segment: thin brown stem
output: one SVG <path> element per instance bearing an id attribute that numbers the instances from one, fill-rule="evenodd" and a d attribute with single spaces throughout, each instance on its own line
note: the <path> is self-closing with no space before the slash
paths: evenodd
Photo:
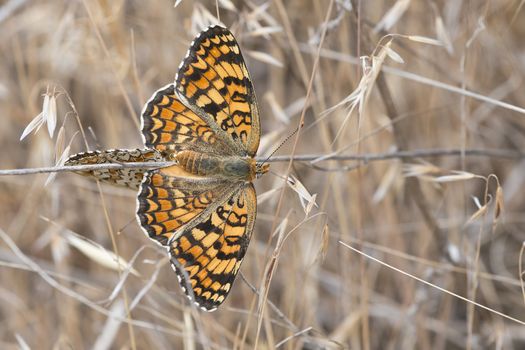
<path id="1" fill-rule="evenodd" d="M 262 157 L 255 160 L 274 163 L 279 162 L 314 162 L 321 158 L 323 161 L 332 160 L 344 161 L 345 160 L 351 160 L 358 161 L 365 164 L 369 162 L 396 159 L 425 158 L 432 157 L 457 157 L 461 156 L 462 149 L 421 149 L 421 150 L 380 153 L 374 153 L 354 155 L 333 155 L 327 156 L 320 154 L 312 154 L 289 156 L 291 155 L 275 156 L 268 160 Z M 0 176 L 17 175 L 27 175 L 43 173 L 87 171 L 110 169 L 154 169 L 167 167 L 175 165 L 177 162 L 135 162 L 131 163 L 120 163 L 81 165 L 33 168 L 11 169 L 0 170 Z M 504 160 L 517 160 L 525 158 L 525 154 L 514 150 L 494 149 L 465 149 L 465 155 L 471 157 L 479 157 L 494 158 Z M 355 169 L 355 164 L 351 167 L 346 167 L 335 169 L 323 168 L 317 167 L 313 169 L 321 170 L 332 170 L 347 171 Z"/>

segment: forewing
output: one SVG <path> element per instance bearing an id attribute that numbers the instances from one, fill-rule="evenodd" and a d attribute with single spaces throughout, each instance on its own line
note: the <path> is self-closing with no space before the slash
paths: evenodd
<path id="1" fill-rule="evenodd" d="M 228 144 L 218 140 L 216 133 L 212 130 L 208 124 L 190 109 L 185 106 L 176 95 L 174 85 L 171 84 L 156 91 L 151 98 L 146 104 L 142 113 L 142 132 L 145 146 L 149 148 L 154 148 L 161 151 L 168 150 L 179 151 L 187 149 L 206 151 L 213 154 L 213 149 L 222 149 L 224 153 L 232 155 L 235 153 Z"/>
<path id="2" fill-rule="evenodd" d="M 136 149 L 126 150 L 117 149 L 113 150 L 85 152 L 76 154 L 69 157 L 64 164 L 67 166 L 105 164 L 114 163 L 120 164 L 121 163 L 146 162 L 159 162 L 164 160 L 161 154 L 157 151 L 153 149 Z M 103 169 L 75 172 L 81 175 L 94 178 L 102 182 L 114 185 L 126 187 L 137 190 L 143 179 L 144 170 L 140 169 L 129 169 Z"/>
<path id="3" fill-rule="evenodd" d="M 237 190 L 233 191 L 229 197 L 208 216 L 196 225 L 184 230 L 180 236 L 172 242 L 170 249 L 172 264 L 178 276 L 182 287 L 188 297 L 204 310 L 213 311 L 225 300 L 231 288 L 247 249 L 254 227 L 256 212 L 256 196 L 254 186 L 250 183 Z"/>
<path id="4" fill-rule="evenodd" d="M 167 245 L 170 239 L 174 237 L 183 226 L 197 219 L 200 214 L 205 213 L 209 206 L 213 206 L 217 199 L 222 197 L 227 190 L 226 183 L 207 179 L 189 177 L 177 166 L 146 172 L 137 197 L 137 220 L 149 237 L 163 245 Z"/>
<path id="5" fill-rule="evenodd" d="M 185 59 L 182 63 L 176 78 L 176 88 L 182 99 L 188 101 L 188 106 L 195 109 L 197 113 L 211 117 L 216 127 L 226 133 L 237 147 L 239 155 L 255 156 L 259 143 L 260 136 L 259 115 L 253 86 L 247 68 L 236 40 L 230 31 L 220 26 L 212 26 L 200 34 L 193 42 Z"/>

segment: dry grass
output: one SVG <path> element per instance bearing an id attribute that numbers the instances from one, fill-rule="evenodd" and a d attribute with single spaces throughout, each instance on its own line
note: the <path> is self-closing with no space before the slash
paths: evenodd
<path id="1" fill-rule="evenodd" d="M 449 349 L 472 348 L 519 349 L 525 346 L 525 308 L 520 275 L 525 222 L 525 162 L 521 159 L 465 156 L 389 159 L 367 163 L 336 160 L 292 163 L 289 169 L 299 182 L 283 189 L 288 163 L 273 163 L 272 172 L 255 183 L 260 199 L 256 230 L 239 277 L 227 302 L 215 313 L 203 313 L 188 305 L 162 250 L 143 236 L 134 219 L 135 193 L 96 184 L 73 174 L 60 174 L 46 186 L 47 175 L 0 177 L 0 348 L 122 348 L 247 349 L 256 348 Z M 283 0 L 218 0 L 221 21 L 235 32 L 243 50 L 258 94 L 264 133 L 260 155 L 267 154 L 304 119 L 305 128 L 277 153 L 282 154 L 354 154 L 448 148 L 522 151 L 525 147 L 525 99 L 523 80 L 525 69 L 525 11 L 523 1 Z M 183 1 L 174 8 L 175 1 L 44 1 L 7 0 L 0 7 L 0 161 L 2 169 L 53 166 L 71 141 L 71 154 L 86 149 L 77 119 L 81 122 L 90 149 L 142 147 L 137 123 L 142 105 L 156 89 L 171 82 L 194 34 L 216 16 L 216 1 Z M 19 142 L 24 127 L 41 112 L 45 92 L 54 96 L 57 101 L 57 127 L 51 139 L 45 127 Z M 134 264 L 132 272 L 114 262 L 113 253 Z M 314 193 L 317 206 L 310 203 Z"/>

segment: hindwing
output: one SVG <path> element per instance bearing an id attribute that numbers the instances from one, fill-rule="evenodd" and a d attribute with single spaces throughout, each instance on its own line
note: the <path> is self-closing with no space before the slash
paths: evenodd
<path id="1" fill-rule="evenodd" d="M 191 176 L 177 166 L 146 172 L 137 197 L 137 218 L 141 226 L 148 236 L 162 245 L 168 245 L 170 240 L 177 234 L 179 229 L 191 222 L 195 222 L 201 214 L 207 210 L 213 210 L 214 202 L 221 198 L 227 190 L 229 183 Z"/>
<path id="2" fill-rule="evenodd" d="M 238 189 L 234 189 L 221 201 L 219 206 L 196 224 L 184 229 L 178 237 L 174 239 L 169 248 L 173 267 L 179 278 L 181 285 L 188 297 L 204 310 L 213 311 L 224 301 L 232 287 L 249 244 L 254 227 L 256 212 L 256 196 L 253 184 L 249 183 Z"/>

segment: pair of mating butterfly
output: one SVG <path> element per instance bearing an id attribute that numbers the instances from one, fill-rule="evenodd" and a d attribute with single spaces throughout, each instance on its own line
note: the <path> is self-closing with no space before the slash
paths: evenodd
<path id="1" fill-rule="evenodd" d="M 177 165 L 145 172 L 135 169 L 84 171 L 82 175 L 93 176 L 102 181 L 138 189 L 137 206 L 137 220 L 146 234 L 169 250 L 172 265 L 186 294 L 201 308 L 208 311 L 215 310 L 227 297 L 247 249 L 253 231 L 256 214 L 256 195 L 252 181 L 268 171 L 268 164 L 257 163 L 254 159 L 260 140 L 259 114 L 253 87 L 237 42 L 230 31 L 220 26 L 212 26 L 197 36 L 180 66 L 174 83 L 158 90 L 146 104 L 142 113 L 142 134 L 146 150 L 118 150 L 82 153 L 70 157 L 65 164 L 73 165 L 118 162 L 175 161 Z"/>

